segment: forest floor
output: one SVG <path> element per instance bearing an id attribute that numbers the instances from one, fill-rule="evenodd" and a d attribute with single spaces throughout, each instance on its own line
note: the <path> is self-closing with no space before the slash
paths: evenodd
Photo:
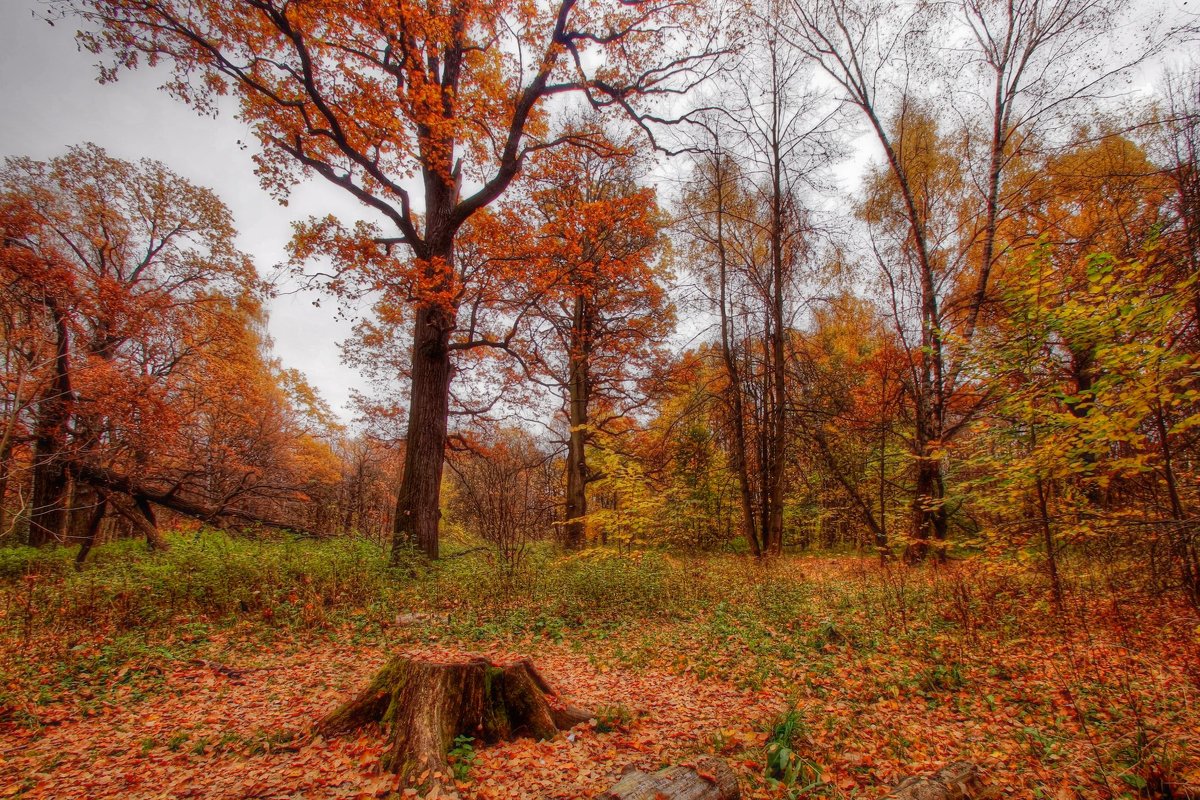
<path id="1" fill-rule="evenodd" d="M 591 796 L 612 785 L 627 764 L 651 770 L 714 752 L 730 760 L 748 797 L 879 797 L 903 777 L 964 759 L 980 763 L 988 782 L 1007 797 L 1200 797 L 1200 628 L 1192 611 L 1077 577 L 1064 610 L 1051 607 L 1038 574 L 1026 565 L 883 569 L 863 558 L 786 558 L 762 568 L 728 557 L 686 561 L 652 555 L 649 565 L 604 554 L 602 564 L 548 586 L 478 598 L 462 574 L 441 575 L 435 588 L 389 596 L 387 604 L 320 613 L 304 625 L 268 605 L 217 621 L 177 612 L 167 624 L 121 630 L 114 623 L 74 629 L 21 616 L 21 580 L 8 585 L 0 644 L 0 797 L 57 798 L 384 798 L 395 789 L 394 778 L 378 770 L 384 739 L 376 728 L 326 741 L 310 734 L 310 724 L 364 683 L 391 655 L 483 653 L 501 660 L 527 655 L 571 701 L 598 710 L 597 719 L 551 741 L 526 740 L 459 751 L 464 798 L 570 798 Z M 580 595 L 579 576 L 634 584 L 608 587 L 611 602 Z"/>

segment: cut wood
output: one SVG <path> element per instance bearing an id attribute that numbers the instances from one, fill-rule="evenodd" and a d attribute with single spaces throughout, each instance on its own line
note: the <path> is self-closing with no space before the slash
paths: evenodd
<path id="1" fill-rule="evenodd" d="M 980 770 L 975 764 L 968 762 L 954 762 L 929 775 L 915 776 L 908 778 L 902 782 L 887 796 L 887 800 L 975 800 L 984 796 L 984 786 Z"/>
<path id="2" fill-rule="evenodd" d="M 371 722 L 386 725 L 390 746 L 382 761 L 385 768 L 400 774 L 400 783 L 423 789 L 452 786 L 447 754 L 458 736 L 467 736 L 485 744 L 522 736 L 544 739 L 589 719 L 592 715 L 563 701 L 527 658 L 504 666 L 479 657 L 455 663 L 441 663 L 404 656 L 394 657 L 359 695 L 327 714 L 316 726 L 317 733 L 328 736 L 349 732 Z"/>
<path id="3" fill-rule="evenodd" d="M 718 758 L 704 757 L 693 766 L 684 765 L 672 767 L 653 773 L 631 770 L 625 773 L 617 784 L 599 796 L 599 800 L 737 800 L 741 796 L 736 776 L 724 761 Z"/>

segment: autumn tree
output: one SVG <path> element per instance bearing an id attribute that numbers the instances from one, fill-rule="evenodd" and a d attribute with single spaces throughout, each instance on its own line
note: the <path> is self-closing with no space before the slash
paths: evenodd
<path id="1" fill-rule="evenodd" d="M 742 483 L 744 525 L 751 553 L 779 554 L 782 550 L 790 424 L 786 374 L 787 341 L 803 305 L 804 268 L 815 248 L 809 196 L 831 158 L 830 109 L 807 87 L 812 74 L 805 54 L 790 44 L 782 28 L 782 5 L 771 3 L 760 9 L 745 9 L 740 22 L 746 31 L 736 71 L 727 80 L 721 109 L 704 118 L 693 179 L 684 199 L 685 237 L 691 243 L 708 302 L 718 316 L 720 350 L 726 373 L 729 400 L 732 464 Z"/>
<path id="2" fill-rule="evenodd" d="M 794 404 L 798 454 L 812 463 L 806 472 L 829 477 L 849 501 L 852 523 L 865 528 L 882 560 L 892 553 L 889 531 L 899 482 L 905 473 L 906 427 L 902 425 L 905 396 L 903 384 L 908 365 L 906 356 L 882 311 L 867 300 L 845 294 L 836 295 L 814 310 L 811 322 L 791 337 L 788 376 Z"/>
<path id="3" fill-rule="evenodd" d="M 967 0 L 957 4 L 905 6 L 902 11 L 871 0 L 844 0 L 816 3 L 796 0 L 789 5 L 788 38 L 834 82 L 845 105 L 861 116 L 884 158 L 867 196 L 879 213 L 868 219 L 885 230 L 872 247 L 897 311 L 897 321 L 915 358 L 910 389 L 914 404 L 916 490 L 913 502 L 912 557 L 922 557 L 930 542 L 941 543 L 949 531 L 943 466 L 946 447 L 972 417 L 971 388 L 962 371 L 963 357 L 989 298 L 994 263 L 1016 243 L 999 239 L 1001 221 L 1027 198 L 1019 183 L 1011 180 L 1014 166 L 1038 150 L 1063 144 L 1056 131 L 1070 130 L 1076 117 L 1116 76 L 1148 54 L 1140 39 L 1130 52 L 1098 53 L 1096 43 L 1122 19 L 1125 4 L 1101 0 L 1026 0 L 1016 3 Z M 926 97 L 922 85 L 946 86 L 954 90 Z M 943 60 L 933 35 L 954 44 Z M 954 112 L 941 105 L 953 97 Z"/>
<path id="4" fill-rule="evenodd" d="M 738 476 L 730 468 L 731 451 L 727 429 L 726 394 L 718 390 L 724 380 L 724 367 L 713 343 L 705 343 L 696 348 L 686 350 L 673 360 L 654 399 L 653 414 L 645 430 L 638 438 L 637 457 L 647 475 L 651 477 L 656 491 L 664 497 L 669 511 L 663 525 L 663 534 L 667 542 L 693 549 L 709 549 L 724 545 L 744 533 Z"/>
<path id="5" fill-rule="evenodd" d="M 1147 146 L 1153 161 L 1162 168 L 1169 193 L 1164 216 L 1164 237 L 1168 246 L 1168 253 L 1175 263 L 1173 274 L 1177 279 L 1200 271 L 1200 69 L 1193 65 L 1191 72 L 1171 73 L 1166 76 L 1163 97 L 1159 98 Z M 1193 349 L 1200 350 L 1200 288 L 1193 295 L 1191 320 L 1186 334 L 1192 342 Z"/>
<path id="6" fill-rule="evenodd" d="M 561 397 L 567 427 L 566 496 L 562 538 L 569 548 L 580 548 L 586 540 L 587 486 L 597 475 L 588 468 L 586 452 L 599 434 L 613 433 L 613 426 L 647 403 L 645 383 L 662 357 L 661 348 L 675 321 L 662 279 L 660 228 L 665 220 L 652 189 L 639 186 L 633 140 L 619 146 L 613 142 L 605 150 L 575 147 L 559 149 L 536 158 L 530 168 L 528 195 L 514 211 L 531 222 L 527 265 L 543 262 L 544 288 L 525 317 L 525 328 L 516 349 L 531 378 Z"/>
<path id="7" fill-rule="evenodd" d="M 196 186 L 154 161 L 130 163 L 109 157 L 102 149 L 88 144 L 47 162 L 9 158 L 0 179 L 6 207 L 23 207 L 22 224 L 5 230 L 5 277 L 8 291 L 24 299 L 27 317 L 36 320 L 45 344 L 40 345 L 47 376 L 32 411 L 33 481 L 29 540 L 36 545 L 64 539 L 69 465 L 76 461 L 136 473 L 146 469 L 162 433 L 175 425 L 170 395 L 173 380 L 222 329 L 212 327 L 209 312 L 232 297 L 257 292 L 258 280 L 251 262 L 232 244 L 235 234 L 229 212 L 210 191 Z"/>
<path id="8" fill-rule="evenodd" d="M 299 371 L 284 368 L 270 353 L 270 339 L 265 335 L 266 314 L 258 304 L 247 298 L 237 303 L 227 303 L 208 319 L 217 330 L 206 337 L 207 343 L 175 385 L 168 401 L 178 414 L 177 436 L 161 439 L 151 471 L 141 482 L 150 485 L 171 485 L 177 499 L 193 501 L 212 510 L 214 519 L 248 524 L 265 523 L 313 532 L 334 533 L 340 521 L 334 514 L 343 465 L 335 449 L 344 427 Z M 240 519 L 225 514 L 236 509 Z"/>
<path id="9" fill-rule="evenodd" d="M 1131 501 L 1112 511 L 1097 507 L 1093 496 L 1116 486 L 1146 479 L 1169 498 L 1164 508 L 1147 507 L 1139 527 L 1148 526 L 1152 540 L 1160 527 L 1180 585 L 1193 605 L 1198 601 L 1200 553 L 1185 510 L 1196 501 L 1181 479 L 1181 465 L 1171 446 L 1200 424 L 1193 402 L 1197 357 L 1179 346 L 1179 323 L 1186 318 L 1194 276 L 1171 286 L 1151 258 L 1118 258 L 1101 252 L 1090 255 L 1080 269 L 1063 273 L 1051 257 L 1054 247 L 1046 243 L 1028 263 L 1024 279 L 1005 285 L 1006 324 L 984 330 L 979 353 L 980 365 L 1000 385 L 996 406 L 987 419 L 986 434 L 1002 443 L 997 449 L 979 448 L 976 458 L 984 465 L 975 483 L 989 502 L 1006 510 L 1029 508 L 1045 553 L 1051 587 L 1058 602 L 1063 596 L 1056 555 L 1064 543 L 1084 544 L 1095 537 L 1100 519 L 1115 519 L 1137 508 Z M 1080 388 L 1074 367 L 1082 350 L 1089 354 L 1089 381 Z"/>
<path id="10" fill-rule="evenodd" d="M 531 153 L 564 144 L 574 137 L 553 135 L 546 125 L 545 110 L 550 98 L 579 95 L 594 107 L 624 110 L 649 127 L 651 118 L 638 108 L 641 98 L 680 94 L 704 76 L 714 40 L 702 8 L 686 2 L 633 2 L 614 7 L 564 0 L 540 8 L 516 3 L 405 4 L 368 2 L 354 7 L 261 0 L 226 6 L 183 0 L 64 0 L 58 6 L 94 27 L 81 35 L 90 51 L 114 53 L 115 64 L 101 73 L 106 80 L 143 59 L 171 62 L 175 71 L 168 88 L 203 110 L 213 109 L 220 94 L 233 93 L 240 99 L 241 116 L 264 146 L 256 158 L 264 184 L 282 197 L 297 180 L 315 173 L 359 200 L 382 221 L 346 228 L 331 219 L 311 224 L 300 236 L 302 255 L 331 254 L 343 270 L 381 259 L 393 265 L 395 282 L 407 286 L 412 358 L 404 473 L 395 516 L 395 553 L 411 541 L 436 558 L 439 497 L 453 367 L 452 337 L 458 323 L 460 273 L 456 258 L 456 240 L 465 223 L 504 193 Z M 680 25 L 693 28 L 687 44 L 702 43 L 684 53 L 678 50 Z"/>

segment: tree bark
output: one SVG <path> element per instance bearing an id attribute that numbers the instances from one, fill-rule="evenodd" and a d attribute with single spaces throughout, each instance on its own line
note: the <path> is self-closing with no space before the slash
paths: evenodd
<path id="1" fill-rule="evenodd" d="M 916 457 L 916 482 L 912 507 L 914 536 L 905 549 L 904 559 L 910 563 L 919 562 L 928 557 L 931 547 L 936 549 L 936 555 L 939 560 L 945 560 L 945 545 L 948 529 L 948 520 L 944 503 L 944 486 L 941 474 L 941 465 L 938 459 L 929 455 L 927 447 L 923 447 Z"/>
<path id="2" fill-rule="evenodd" d="M 574 298 L 573 319 L 569 360 L 568 396 L 570 433 L 568 443 L 564 543 L 570 549 L 581 549 L 585 543 L 586 535 L 584 519 L 587 513 L 586 488 L 587 479 L 586 448 L 588 436 L 590 388 L 588 371 L 589 363 L 589 333 L 587 301 L 581 294 Z"/>
<path id="3" fill-rule="evenodd" d="M 11 470 L 12 448 L 11 443 L 6 440 L 0 448 L 0 539 L 6 535 L 8 526 L 7 509 L 6 503 L 8 492 L 9 478 Z"/>
<path id="4" fill-rule="evenodd" d="M 785 356 L 786 330 L 784 317 L 785 293 L 791 257 L 784 254 L 785 205 L 787 199 L 783 182 L 784 163 L 782 152 L 784 148 L 783 91 L 777 44 L 772 38 L 770 47 L 771 59 L 771 113 L 768 142 L 772 176 L 770 245 L 771 265 L 771 307 L 768 342 L 771 375 L 765 405 L 769 409 L 765 435 L 769 437 L 763 479 L 767 483 L 765 517 L 764 548 L 769 555 L 782 554 L 787 434 Z"/>
<path id="5" fill-rule="evenodd" d="M 66 446 L 71 390 L 69 358 L 70 348 L 69 331 L 66 318 L 52 299 L 46 298 L 44 303 L 53 320 L 56 336 L 54 370 L 54 377 L 37 404 L 37 414 L 33 460 L 33 481 L 29 533 L 29 545 L 40 546 L 63 541 L 64 529 L 67 520 L 66 507 L 68 476 L 64 450 Z"/>
<path id="6" fill-rule="evenodd" d="M 403 475 L 398 494 L 393 526 L 392 561 L 398 563 L 406 548 L 414 546 L 432 560 L 439 557 L 438 529 L 440 516 L 440 491 L 446 444 L 449 409 L 449 390 L 452 373 L 449 339 L 454 323 L 454 311 L 433 303 L 417 308 L 413 338 L 411 389 Z M 452 258 L 452 251 L 447 250 L 446 258 Z"/>
<path id="7" fill-rule="evenodd" d="M 135 495 L 131 506 L 118 502 L 114 502 L 114 507 L 120 515 L 130 522 L 134 529 L 145 537 L 148 549 L 152 551 L 160 551 L 168 549 L 168 545 L 157 525 L 157 520 L 145 496 Z"/>
<path id="8" fill-rule="evenodd" d="M 747 442 L 740 372 L 733 348 L 733 322 L 730 316 L 728 302 L 728 256 L 725 239 L 726 191 L 727 174 L 725 170 L 726 157 L 717 141 L 717 153 L 713 159 L 713 180 L 716 197 L 715 218 L 717 229 L 715 242 L 718 256 L 718 300 L 721 336 L 721 354 L 728 384 L 727 395 L 730 414 L 730 425 L 733 439 L 730 449 L 731 467 L 738 479 L 743 533 L 751 555 L 758 558 L 762 553 L 758 537 L 747 458 Z"/>
<path id="9" fill-rule="evenodd" d="M 527 658 L 509 665 L 498 665 L 480 657 L 457 663 L 439 663 L 400 656 L 393 658 L 358 696 L 328 713 L 315 727 L 324 737 L 346 733 L 372 722 L 386 724 L 390 746 L 383 760 L 384 767 L 399 774 L 402 783 L 424 790 L 452 786 L 452 772 L 446 757 L 457 736 L 468 736 L 487 744 L 520 736 L 544 739 L 591 718 L 589 713 L 564 703 Z"/>
<path id="10" fill-rule="evenodd" d="M 616 785 L 599 796 L 598 800 L 739 800 L 740 792 L 736 776 L 722 759 L 706 757 L 698 760 L 695 766 L 676 766 L 650 774 L 637 770 L 627 771 Z"/>
<path id="11" fill-rule="evenodd" d="M 81 568 L 95 543 L 108 506 L 108 495 L 98 492 L 96 503 L 90 515 L 86 531 L 75 560 L 76 570 Z"/>

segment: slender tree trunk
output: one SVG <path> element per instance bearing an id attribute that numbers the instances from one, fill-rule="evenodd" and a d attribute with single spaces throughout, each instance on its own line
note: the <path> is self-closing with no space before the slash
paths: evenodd
<path id="1" fill-rule="evenodd" d="M 777 210 L 776 215 L 773 248 L 774 293 L 772 299 L 772 330 L 769 338 L 770 358 L 769 414 L 765 433 L 769 438 L 766 476 L 768 490 L 765 498 L 767 505 L 763 515 L 767 518 L 764 543 L 768 554 L 777 555 L 782 554 L 787 431 L 786 425 L 785 336 L 783 313 L 783 297 L 784 275 L 780 226 L 784 223 Z"/>
<path id="2" fill-rule="evenodd" d="M 94 545 L 107 509 L 108 503 L 107 495 L 98 494 L 97 500 L 91 512 L 85 534 L 75 560 L 77 570 L 81 568 Z"/>
<path id="3" fill-rule="evenodd" d="M 392 562 L 397 563 L 406 547 L 415 545 L 427 558 L 436 559 L 439 555 L 438 529 L 440 516 L 440 491 L 446 443 L 449 408 L 449 389 L 453 371 L 449 341 L 455 320 L 454 308 L 427 302 L 416 309 L 413 337 L 411 388 L 403 474 L 399 490 L 393 527 Z M 441 252 L 439 269 L 453 270 L 453 247 L 448 245 Z"/>
<path id="4" fill-rule="evenodd" d="M 0 539 L 7 533 L 7 496 L 9 480 L 11 470 L 12 450 L 11 443 L 6 441 L 0 451 Z"/>
<path id="5" fill-rule="evenodd" d="M 786 414 L 785 343 L 784 305 L 787 273 L 784 249 L 785 205 L 786 200 L 783 182 L 783 162 L 782 79 L 779 73 L 777 42 L 772 37 L 771 52 L 772 84 L 770 141 L 771 173 L 771 228 L 770 235 L 771 261 L 770 334 L 768 338 L 770 383 L 768 388 L 770 416 L 766 426 L 770 442 L 767 449 L 770 457 L 764 477 L 768 486 L 764 515 L 767 519 L 764 544 L 768 553 L 776 555 L 782 554 L 787 430 Z"/>
<path id="6" fill-rule="evenodd" d="M 588 436 L 590 388 L 589 381 L 589 346 L 587 301 L 581 294 L 574 298 L 568 386 L 568 413 L 570 428 L 568 444 L 566 505 L 564 537 L 566 547 L 579 550 L 585 544 L 586 534 L 584 518 L 587 514 L 586 487 L 587 480 L 586 447 Z"/>
<path id="7" fill-rule="evenodd" d="M 1042 525 L 1043 543 L 1046 554 L 1048 570 L 1051 584 L 1052 594 L 1056 609 L 1061 611 L 1063 607 L 1063 592 L 1057 562 L 1057 552 L 1050 520 L 1047 495 L 1044 481 L 1040 476 L 1035 479 L 1035 484 L 1040 517 Z"/>
<path id="8" fill-rule="evenodd" d="M 68 477 L 64 455 L 67 433 L 71 387 L 69 367 L 69 331 L 66 319 L 53 300 L 47 299 L 45 304 L 53 319 L 56 334 L 54 378 L 37 404 L 37 415 L 33 461 L 33 482 L 29 534 L 29 545 L 40 546 L 62 541 L 67 516 L 65 505 L 68 486 Z"/>
<path id="9" fill-rule="evenodd" d="M 886 419 L 888 406 L 887 399 L 887 374 L 886 369 L 882 376 L 881 398 L 882 396 L 879 448 L 878 495 L 879 509 L 879 519 L 874 531 L 875 544 L 881 563 L 885 562 L 891 554 L 887 536 L 886 471 L 887 426 Z"/>
<path id="10" fill-rule="evenodd" d="M 732 437 L 731 466 L 739 482 L 739 496 L 742 514 L 742 529 L 751 555 L 758 558 L 762 553 L 758 539 L 747 460 L 747 448 L 741 378 L 732 344 L 733 334 L 728 305 L 728 262 L 724 234 L 726 177 L 723 164 L 724 154 L 718 153 L 713 162 L 715 187 L 717 199 L 716 216 L 717 231 L 719 308 L 721 336 L 721 353 L 727 379 Z"/>
<path id="11" fill-rule="evenodd" d="M 1164 475 L 1168 493 L 1171 517 L 1176 524 L 1171 539 L 1179 564 L 1181 582 L 1187 597 L 1194 607 L 1200 608 L 1200 553 L 1195 532 L 1187 522 L 1187 513 L 1179 491 L 1174 465 L 1174 455 L 1163 408 L 1159 405 L 1156 410 L 1155 421 L 1160 440 Z"/>
<path id="12" fill-rule="evenodd" d="M 1095 365 L 1095 354 L 1091 349 L 1081 352 L 1071 351 L 1071 372 L 1075 387 L 1075 400 L 1067 401 L 1066 405 L 1070 414 L 1077 419 L 1086 419 L 1091 412 Z M 1104 495 L 1099 486 L 1091 477 L 1090 473 L 1097 463 L 1097 455 L 1093 452 L 1086 451 L 1079 457 L 1088 468 L 1088 472 L 1085 476 L 1084 495 L 1090 506 L 1101 507 L 1104 503 Z"/>

